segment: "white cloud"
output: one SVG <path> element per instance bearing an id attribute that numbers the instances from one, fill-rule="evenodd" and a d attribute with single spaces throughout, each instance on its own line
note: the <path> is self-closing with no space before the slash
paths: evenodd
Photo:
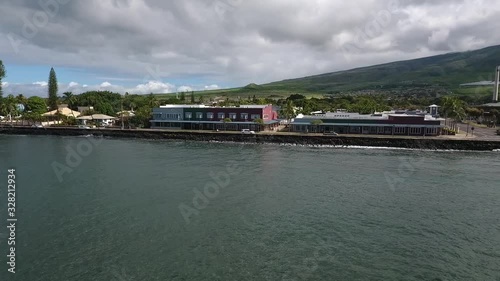
<path id="1" fill-rule="evenodd" d="M 215 84 L 211 85 L 209 85 L 204 87 L 205 90 L 214 90 L 219 89 L 219 86 Z"/>
<path id="2" fill-rule="evenodd" d="M 175 87 L 174 85 L 157 81 L 149 81 L 149 82 L 145 84 L 141 84 L 137 85 L 134 89 L 130 89 L 126 90 L 132 93 L 136 93 L 138 92 L 142 94 L 147 94 L 152 92 L 155 93 L 170 93 L 174 91 Z"/>
<path id="3" fill-rule="evenodd" d="M 9 85 L 9 83 L 7 82 L 3 82 L 1 83 L 2 87 L 8 87 Z"/>
<path id="4" fill-rule="evenodd" d="M 108 82 L 104 82 L 99 86 L 102 88 L 108 88 L 114 86 L 110 83 Z"/>
<path id="5" fill-rule="evenodd" d="M 193 88 L 188 86 L 180 86 L 177 90 L 177 92 L 189 92 L 193 91 Z"/>
<path id="6" fill-rule="evenodd" d="M 70 82 L 68 86 L 71 88 L 76 87 L 80 86 L 79 85 L 79 83 L 74 82 Z"/>
<path id="7" fill-rule="evenodd" d="M 48 85 L 48 83 L 43 81 L 38 81 L 40 82 L 34 82 L 33 85 L 37 85 L 43 87 L 49 86 Z"/>

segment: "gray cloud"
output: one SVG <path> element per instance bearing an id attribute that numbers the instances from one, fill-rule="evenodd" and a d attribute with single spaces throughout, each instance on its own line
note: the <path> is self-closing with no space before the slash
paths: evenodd
<path id="1" fill-rule="evenodd" d="M 88 91 L 109 91 L 121 93 L 127 92 L 133 94 L 166 93 L 186 92 L 212 90 L 219 89 L 219 85 L 193 86 L 177 86 L 169 83 L 165 83 L 157 81 L 151 81 L 131 87 L 126 87 L 106 81 L 98 85 L 90 85 L 80 84 L 76 82 L 64 83 L 58 83 L 59 95 L 65 92 L 71 92 L 75 94 L 79 94 Z M 3 91 L 7 95 L 11 94 L 14 95 L 22 94 L 29 97 L 32 96 L 48 96 L 48 83 L 44 81 L 38 81 L 31 83 L 16 83 L 2 82 Z"/>
<path id="2" fill-rule="evenodd" d="M 0 57 L 14 63 L 26 63 L 87 69 L 138 78 L 153 76 L 147 67 L 160 66 L 161 73 L 145 80 L 160 80 L 166 83 L 176 78 L 194 78 L 225 86 L 245 85 L 252 82 L 261 83 L 404 59 L 427 56 L 445 52 L 462 51 L 498 44 L 500 40 L 496 18 L 500 8 L 494 0 L 450 1 L 432 1 L 400 0 L 374 1 L 370 0 L 348 1 L 299 0 L 295 1 L 276 0 L 272 1 L 210 0 L 174 1 L 150 0 L 52 0 L 32 1 L 7 0 L 2 6 L 0 22 Z M 60 1 L 55 12 L 45 12 L 39 3 L 52 2 Z M 48 20 L 45 24 L 41 15 L 46 13 Z M 12 37 L 16 43 L 12 47 Z"/>

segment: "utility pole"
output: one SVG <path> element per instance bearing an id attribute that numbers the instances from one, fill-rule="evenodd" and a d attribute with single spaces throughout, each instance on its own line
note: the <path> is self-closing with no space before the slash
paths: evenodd
<path id="1" fill-rule="evenodd" d="M 500 66 L 497 66 L 496 70 L 495 79 L 494 89 L 493 102 L 498 102 L 499 95 L 500 71 Z"/>
<path id="2" fill-rule="evenodd" d="M 121 113 L 120 111 L 121 117 L 121 130 L 124 130 L 124 124 L 123 113 L 124 115 L 123 108 L 123 98 L 121 101 Z"/>

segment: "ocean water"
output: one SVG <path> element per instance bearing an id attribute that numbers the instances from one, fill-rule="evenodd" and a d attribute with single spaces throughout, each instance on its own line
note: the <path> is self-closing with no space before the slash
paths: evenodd
<path id="1" fill-rule="evenodd" d="M 500 152 L 465 152 L 354 148 L 330 148 L 110 139 L 88 137 L 0 136 L 0 280 L 88 281 L 185 280 L 500 280 Z M 16 170 L 16 274 L 7 273 L 7 171 L 10 167 Z"/>

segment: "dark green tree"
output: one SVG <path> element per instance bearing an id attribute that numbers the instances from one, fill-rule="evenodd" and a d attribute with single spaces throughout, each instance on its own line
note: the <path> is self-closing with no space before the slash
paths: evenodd
<path id="1" fill-rule="evenodd" d="M 58 87 L 56 74 L 53 68 L 51 68 L 49 76 L 48 87 L 48 101 L 50 109 L 53 110 L 57 109 L 57 105 L 58 97 L 57 95 L 58 91 Z"/>
<path id="2" fill-rule="evenodd" d="M 288 121 L 286 126 L 288 127 L 288 124 L 290 124 L 292 118 L 294 118 L 295 112 L 294 105 L 292 100 L 287 100 L 285 105 L 282 109 L 282 116 Z"/>
<path id="3" fill-rule="evenodd" d="M 26 110 L 35 113 L 42 114 L 46 112 L 47 110 L 46 100 L 40 97 L 34 96 L 27 99 Z"/>
<path id="4" fill-rule="evenodd" d="M 20 104 L 26 105 L 27 103 L 27 98 L 22 94 L 18 94 L 20 95 L 16 96 L 16 101 Z"/>
<path id="5" fill-rule="evenodd" d="M 192 90 L 190 98 L 191 100 L 191 104 L 195 104 L 195 98 L 194 93 Z"/>
<path id="6" fill-rule="evenodd" d="M 311 125 L 315 127 L 315 132 L 319 133 L 320 131 L 320 127 L 323 123 L 323 121 L 319 119 L 317 119 L 312 121 L 311 120 Z"/>
<path id="7" fill-rule="evenodd" d="M 150 93 L 147 97 L 147 104 L 151 109 L 159 106 L 160 104 L 160 103 L 156 97 L 153 93 Z"/>

